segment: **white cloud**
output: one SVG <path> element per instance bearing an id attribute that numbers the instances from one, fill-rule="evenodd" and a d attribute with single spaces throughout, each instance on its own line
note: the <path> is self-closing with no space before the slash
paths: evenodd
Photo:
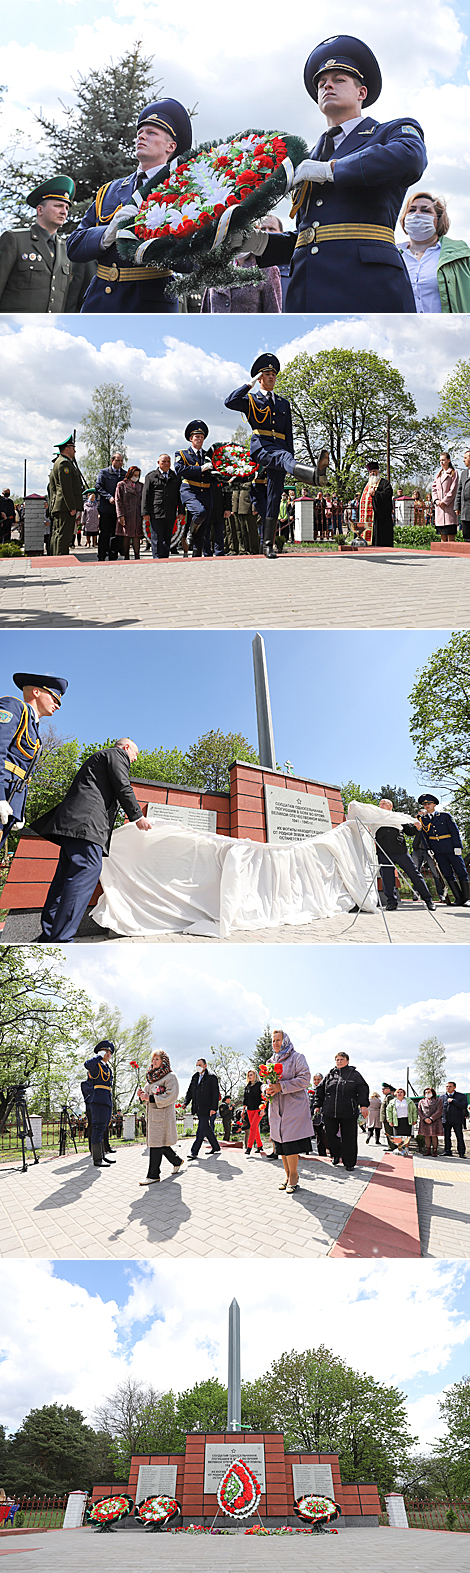
<path id="1" fill-rule="evenodd" d="M 2 1262 L 2 1408 L 6 1424 L 13 1430 L 30 1408 L 54 1401 L 76 1405 L 91 1419 L 96 1406 L 127 1373 L 140 1380 L 151 1380 L 156 1387 L 182 1390 L 211 1375 L 226 1380 L 227 1308 L 234 1295 L 241 1306 L 242 1374 L 252 1380 L 285 1350 L 301 1350 L 323 1343 L 357 1367 L 408 1391 L 413 1381 L 445 1372 L 450 1359 L 465 1366 L 470 1323 L 456 1308 L 456 1297 L 465 1284 L 469 1268 L 457 1263 L 392 1263 L 292 1262 L 280 1285 L 261 1263 L 217 1261 L 129 1265 L 129 1294 L 124 1309 L 118 1312 L 113 1299 L 106 1303 L 104 1287 L 96 1296 L 54 1277 L 49 1263 Z M 423 1403 L 413 1411 L 423 1428 L 423 1444 L 433 1420 L 432 1402 Z M 103 1265 L 99 1264 L 100 1282 L 103 1286 Z"/>
<path id="2" fill-rule="evenodd" d="M 435 1036 L 444 1043 L 447 1053 L 446 1079 L 452 1076 L 462 1085 L 467 1085 L 470 1079 L 469 993 L 463 993 L 447 999 L 418 1000 L 410 1005 L 403 1006 L 398 1003 L 396 1009 L 372 1021 L 341 1022 L 323 1032 L 316 1034 L 312 1046 L 316 1058 L 323 1071 L 333 1063 L 335 1054 L 342 1049 L 349 1054 L 351 1060 L 363 1073 L 374 1090 L 388 1075 L 395 1085 L 406 1085 L 406 1066 L 413 1066 L 419 1045 L 426 1038 Z"/>
<path id="3" fill-rule="evenodd" d="M 132 343 L 132 319 L 116 320 L 119 337 L 113 340 L 111 321 L 108 340 L 97 349 L 87 337 L 87 318 L 83 318 L 83 334 L 71 335 L 65 319 L 29 315 L 22 319 L 5 316 L 0 322 L 2 369 L 0 404 L 4 474 L 13 488 L 22 486 L 24 455 L 28 454 L 28 490 L 41 492 L 46 486 L 55 442 L 80 423 L 98 383 L 120 380 L 132 402 L 132 428 L 128 438 L 128 454 L 146 470 L 153 466 L 159 451 L 175 452 L 192 409 L 203 411 L 213 441 L 229 439 L 237 420 L 223 405 L 227 393 L 246 379 L 247 371 L 237 357 L 237 328 L 235 319 L 224 319 L 221 353 L 206 350 L 202 325 L 200 345 L 186 343 L 184 318 L 173 320 L 171 332 L 162 333 L 150 318 L 148 347 L 144 350 Z M 282 319 L 283 341 L 279 351 L 282 365 L 302 350 L 312 355 L 323 349 L 335 347 L 369 350 L 389 359 L 402 373 L 422 415 L 437 409 L 439 390 L 459 358 L 470 357 L 470 320 L 452 316 L 433 319 L 414 317 L 371 316 L 316 323 L 306 328 L 304 319 Z M 79 455 L 85 446 L 78 437 Z"/>

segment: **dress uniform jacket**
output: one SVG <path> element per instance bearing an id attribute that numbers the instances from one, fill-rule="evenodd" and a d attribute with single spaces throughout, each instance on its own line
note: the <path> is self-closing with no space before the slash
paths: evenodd
<path id="1" fill-rule="evenodd" d="M 72 510 L 81 512 L 83 504 L 83 487 L 79 469 L 75 460 L 67 457 L 61 452 L 54 462 L 49 479 L 49 511 L 51 516 L 56 515 L 65 518 L 69 518 L 74 525 L 76 521 L 72 517 Z"/>
<path id="2" fill-rule="evenodd" d="M 47 232 L 36 222 L 30 228 L 4 232 L 0 237 L 0 310 L 4 312 L 59 313 L 64 309 L 67 293 L 72 275 L 72 269 L 67 254 L 66 237 L 55 235 L 55 256 L 48 244 Z"/>
<path id="3" fill-rule="evenodd" d="M 277 456 L 288 454 L 292 456 L 292 470 L 293 464 L 294 447 L 290 404 L 286 399 L 274 393 L 268 396 L 260 390 L 252 390 L 249 384 L 245 384 L 225 398 L 225 404 L 227 408 L 241 412 L 245 415 L 252 429 L 250 452 L 251 457 L 258 462 L 275 463 Z"/>
<path id="4" fill-rule="evenodd" d="M 425 843 L 429 848 L 442 872 L 446 875 L 449 864 L 451 870 L 460 878 L 468 879 L 467 871 L 463 858 L 461 837 L 457 826 L 449 813 L 445 811 L 438 811 L 431 815 L 420 814 Z"/>
<path id="5" fill-rule="evenodd" d="M 59 844 L 66 838 L 80 839 L 101 847 L 105 855 L 109 854 L 110 841 L 119 806 L 123 809 L 131 822 L 142 817 L 142 810 L 129 783 L 130 761 L 125 750 L 116 745 L 93 754 L 79 769 L 63 801 L 55 808 L 34 821 L 32 828 L 40 835 Z"/>
<path id="6" fill-rule="evenodd" d="M 395 120 L 381 124 L 367 116 L 343 140 L 335 154 L 334 181 L 307 184 L 297 215 L 297 234 L 272 234 L 258 265 L 263 268 L 291 259 L 291 276 L 285 304 L 288 312 L 322 311 L 415 312 L 416 307 L 411 284 L 399 250 L 394 243 L 394 229 L 408 187 L 419 180 L 428 162 L 421 129 L 417 120 Z M 323 239 L 321 231 L 331 225 L 373 226 L 377 235 Z M 322 161 L 323 133 L 309 157 Z M 314 226 L 319 226 L 319 236 L 315 235 Z"/>
<path id="7" fill-rule="evenodd" d="M 110 1114 L 112 1109 L 112 1096 L 113 1074 L 111 1065 L 99 1056 L 93 1056 L 85 1062 L 85 1068 L 89 1071 L 93 1085 L 90 1102 L 92 1106 L 99 1103 L 109 1108 Z"/>
<path id="8" fill-rule="evenodd" d="M 201 471 L 203 464 L 211 462 L 211 453 L 201 448 L 198 453 L 190 443 L 186 448 L 176 451 L 174 469 L 180 483 L 180 491 L 182 507 L 189 509 L 195 519 L 200 516 L 202 508 L 209 516 L 212 506 L 212 495 L 211 478 L 208 471 L 203 475 Z"/>
<path id="9" fill-rule="evenodd" d="M 23 820 L 29 779 L 41 755 L 42 745 L 39 736 L 39 722 L 32 707 L 17 697 L 9 696 L 0 699 L 0 797 L 9 803 L 13 811 L 13 816 L 5 827 L 1 827 L 0 845 L 5 841 L 15 823 Z"/>
<path id="10" fill-rule="evenodd" d="M 166 297 L 165 290 L 173 276 L 171 270 L 148 267 L 146 279 L 142 269 L 138 275 L 132 264 L 123 264 L 115 244 L 106 249 L 101 248 L 101 239 L 106 228 L 119 208 L 126 205 L 134 194 L 137 182 L 137 172 L 123 179 L 114 180 L 100 189 L 96 198 L 67 242 L 68 256 L 74 261 L 97 261 L 98 270 L 88 289 L 81 308 L 82 313 L 127 313 L 178 312 L 178 300 Z M 170 166 L 166 164 L 155 178 L 155 186 L 163 183 L 170 171 Z M 112 270 L 114 277 L 100 277 L 100 269 Z M 124 271 L 126 278 L 118 277 Z"/>

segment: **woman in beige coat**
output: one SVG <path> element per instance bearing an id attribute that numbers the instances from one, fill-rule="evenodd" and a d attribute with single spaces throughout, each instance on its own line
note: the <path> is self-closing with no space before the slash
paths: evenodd
<path id="1" fill-rule="evenodd" d="M 453 465 L 449 453 L 442 453 L 440 461 L 440 468 L 432 484 L 432 495 L 435 505 L 435 528 L 439 531 L 441 540 L 445 542 L 455 540 L 458 522 L 456 513 L 453 507 L 458 485 L 458 474 Z"/>
<path id="2" fill-rule="evenodd" d="M 159 1182 L 162 1157 L 164 1154 L 172 1166 L 175 1174 L 181 1167 L 184 1160 L 178 1157 L 171 1144 L 177 1139 L 177 1132 L 175 1106 L 179 1093 L 179 1085 L 176 1076 L 172 1071 L 168 1057 L 162 1051 L 155 1051 L 152 1055 L 144 1090 L 139 1088 L 138 1093 L 140 1100 L 146 1104 L 147 1118 L 147 1142 L 149 1149 L 149 1164 L 147 1178 L 139 1183 L 143 1185 Z"/>

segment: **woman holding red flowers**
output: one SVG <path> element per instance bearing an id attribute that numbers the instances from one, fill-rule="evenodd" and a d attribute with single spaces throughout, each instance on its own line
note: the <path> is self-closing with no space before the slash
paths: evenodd
<path id="1" fill-rule="evenodd" d="M 298 1187 L 298 1154 L 311 1152 L 313 1131 L 308 1092 L 310 1081 L 310 1071 L 305 1057 L 295 1051 L 290 1039 L 283 1029 L 273 1031 L 273 1054 L 282 1068 L 280 1079 L 265 1089 L 269 1098 L 269 1110 L 270 1130 L 276 1154 L 281 1156 L 286 1176 L 279 1188 L 292 1195 Z"/>
<path id="2" fill-rule="evenodd" d="M 165 1156 L 172 1167 L 173 1173 L 177 1173 L 184 1161 L 174 1150 L 173 1145 L 177 1138 L 175 1107 L 179 1094 L 179 1085 L 176 1076 L 172 1071 L 168 1057 L 161 1051 L 155 1051 L 152 1055 L 145 1086 L 138 1089 L 138 1098 L 146 1105 L 147 1127 L 147 1142 L 149 1149 L 149 1164 L 147 1178 L 139 1183 L 143 1185 L 160 1182 L 161 1157 Z"/>

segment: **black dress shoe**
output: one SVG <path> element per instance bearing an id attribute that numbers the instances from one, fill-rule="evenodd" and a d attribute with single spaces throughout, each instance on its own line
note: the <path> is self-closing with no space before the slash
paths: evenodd
<path id="1" fill-rule="evenodd" d="M 334 1166 L 338 1166 L 340 1163 L 340 1158 L 338 1157 L 333 1157 L 332 1162 Z"/>

